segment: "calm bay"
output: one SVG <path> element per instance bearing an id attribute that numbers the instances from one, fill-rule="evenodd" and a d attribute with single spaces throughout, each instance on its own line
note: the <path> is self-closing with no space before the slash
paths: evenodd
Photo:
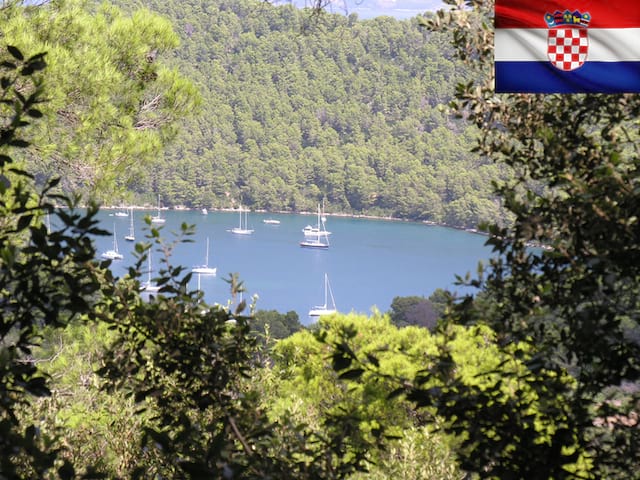
<path id="1" fill-rule="evenodd" d="M 310 308 L 324 302 L 324 274 L 328 275 L 338 310 L 343 313 L 356 312 L 369 314 L 374 306 L 382 312 L 388 311 L 393 297 L 415 295 L 428 297 L 437 288 L 458 289 L 454 284 L 456 274 L 462 275 L 476 270 L 477 264 L 490 256 L 490 249 L 484 245 L 486 238 L 477 234 L 449 228 L 416 223 L 328 216 L 327 229 L 331 231 L 329 250 L 303 249 L 298 244 L 303 238 L 302 227 L 317 222 L 314 215 L 249 213 L 248 225 L 256 231 L 250 236 L 235 235 L 227 231 L 239 224 L 238 212 L 210 212 L 206 216 L 196 211 L 172 210 L 161 212 L 166 221 L 162 228 L 162 236 L 170 240 L 183 222 L 196 226 L 196 234 L 190 237 L 194 242 L 177 245 L 171 263 L 188 267 L 204 263 L 207 236 L 210 242 L 209 265 L 217 268 L 217 276 L 194 276 L 191 283 L 195 289 L 199 283 L 207 302 L 226 304 L 230 296 L 228 283 L 223 280 L 232 272 L 238 273 L 246 288 L 245 299 L 258 294 L 257 309 L 274 309 L 283 313 L 292 310 L 297 312 L 303 325 L 310 323 L 307 313 Z M 115 211 L 101 210 L 98 217 L 104 229 L 111 231 L 115 228 L 120 252 L 125 258 L 112 264 L 115 275 L 122 276 L 135 260 L 132 243 L 124 240 L 129 230 L 130 218 L 113 215 Z M 155 211 L 134 210 L 135 240 L 143 241 L 149 229 L 143 221 L 144 215 L 156 215 Z M 112 247 L 113 237 L 103 237 L 96 240 L 98 254 Z M 263 224 L 263 220 L 269 218 L 280 220 L 280 225 Z M 159 254 L 153 253 L 153 270 L 158 268 Z"/>

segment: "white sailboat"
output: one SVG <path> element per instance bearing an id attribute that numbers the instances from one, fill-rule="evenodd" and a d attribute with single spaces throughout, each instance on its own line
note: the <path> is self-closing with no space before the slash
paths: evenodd
<path id="1" fill-rule="evenodd" d="M 230 232 L 235 234 L 242 235 L 248 235 L 253 234 L 254 230 L 248 228 L 248 210 L 243 210 L 240 204 L 239 213 L 239 226 L 231 229 Z M 243 221 L 243 212 L 245 213 L 244 218 L 244 224 Z"/>
<path id="2" fill-rule="evenodd" d="M 131 208 L 130 211 L 130 220 L 129 233 L 123 238 L 127 241 L 135 241 L 134 223 L 133 212 L 133 208 Z"/>
<path id="3" fill-rule="evenodd" d="M 335 302 L 327 274 L 325 272 L 324 281 L 324 304 L 311 308 L 308 314 L 311 317 L 319 317 L 325 315 L 329 315 L 337 312 Z"/>
<path id="4" fill-rule="evenodd" d="M 206 244 L 206 250 L 205 261 L 203 265 L 195 266 L 190 270 L 194 273 L 208 275 L 216 275 L 217 269 L 216 267 L 208 267 L 209 255 L 209 237 L 207 237 Z"/>
<path id="5" fill-rule="evenodd" d="M 147 281 L 141 285 L 142 287 L 142 292 L 147 293 L 156 293 L 160 290 L 160 286 L 156 285 L 157 284 L 152 283 L 151 278 L 152 265 L 151 258 L 151 248 L 148 251 L 148 274 Z"/>
<path id="6" fill-rule="evenodd" d="M 108 260 L 119 260 L 123 259 L 123 255 L 119 253 L 117 240 L 115 224 L 114 223 L 113 240 L 113 246 L 111 250 L 106 251 L 101 254 L 101 258 Z"/>
<path id="7" fill-rule="evenodd" d="M 164 224 L 166 220 L 161 216 L 160 197 L 160 195 L 158 195 L 158 201 L 157 216 L 152 217 L 151 222 L 154 224 Z"/>
<path id="8" fill-rule="evenodd" d="M 320 205 L 318 205 L 318 214 L 317 227 L 315 227 L 313 235 L 308 235 L 305 231 L 305 239 L 299 243 L 301 247 L 310 248 L 329 249 L 329 244 L 328 235 L 329 233 L 324 230 L 324 225 L 321 230 L 321 216 Z"/>

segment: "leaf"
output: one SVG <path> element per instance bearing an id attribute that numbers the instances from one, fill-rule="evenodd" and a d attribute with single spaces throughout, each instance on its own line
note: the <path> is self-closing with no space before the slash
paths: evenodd
<path id="1" fill-rule="evenodd" d="M 351 366 L 352 358 L 344 355 L 340 353 L 337 353 L 332 356 L 332 368 L 337 372 L 345 369 Z"/>
<path id="2" fill-rule="evenodd" d="M 34 61 L 29 63 L 29 67 L 30 67 L 32 71 L 39 71 L 44 69 L 47 65 L 45 61 L 43 60 L 37 60 L 39 61 Z"/>
<path id="3" fill-rule="evenodd" d="M 19 148 L 25 148 L 29 146 L 31 144 L 28 142 L 23 140 L 17 139 L 9 142 L 7 143 L 11 146 L 13 146 Z"/>
<path id="4" fill-rule="evenodd" d="M 75 470 L 72 464 L 67 460 L 65 460 L 64 464 L 58 469 L 58 473 L 62 479 L 71 479 L 75 478 L 76 475 Z"/>
<path id="5" fill-rule="evenodd" d="M 160 448 L 164 449 L 168 448 L 172 444 L 171 440 L 169 436 L 166 432 L 163 432 L 150 428 L 145 431 Z"/>
<path id="6" fill-rule="evenodd" d="M 394 399 L 402 395 L 406 392 L 406 388 L 405 387 L 401 387 L 394 390 L 387 395 L 387 399 L 390 400 Z"/>
<path id="7" fill-rule="evenodd" d="M 50 179 L 47 185 L 46 186 L 47 189 L 52 189 L 56 187 L 60 182 L 61 181 L 61 177 L 55 177 L 51 179 Z"/>
<path id="8" fill-rule="evenodd" d="M 356 369 L 349 370 L 342 373 L 339 376 L 340 379 L 347 379 L 352 380 L 360 378 L 364 372 L 364 369 L 360 368 L 354 368 Z"/>
<path id="9" fill-rule="evenodd" d="M 379 367 L 379 361 L 376 356 L 373 355 L 369 353 L 366 354 L 366 355 L 369 362 L 375 366 L 375 367 Z"/>
<path id="10" fill-rule="evenodd" d="M 44 61 L 44 57 L 45 57 L 47 53 L 45 52 L 40 52 L 30 57 L 27 61 L 29 63 L 31 63 L 35 61 Z"/>
<path id="11" fill-rule="evenodd" d="M 42 112 L 40 110 L 31 108 L 27 111 L 27 115 L 33 118 L 42 118 L 43 116 Z"/>
<path id="12" fill-rule="evenodd" d="M 11 45 L 7 45 L 7 49 L 11 55 L 15 58 L 20 61 L 24 61 L 24 57 L 20 51 L 17 47 Z"/>
<path id="13" fill-rule="evenodd" d="M 23 215 L 18 219 L 17 230 L 17 231 L 21 231 L 25 229 L 31 224 L 33 217 L 33 215 Z"/>
<path id="14" fill-rule="evenodd" d="M 34 179 L 35 177 L 31 174 L 25 170 L 18 168 L 14 167 L 10 169 L 11 172 L 16 174 L 16 175 L 25 177 L 30 179 Z"/>
<path id="15" fill-rule="evenodd" d="M 46 396 L 50 396 L 51 393 L 46 384 L 46 379 L 42 377 L 36 377 L 29 380 L 26 385 L 26 390 L 32 394 L 36 396 L 40 396 L 41 397 Z"/>

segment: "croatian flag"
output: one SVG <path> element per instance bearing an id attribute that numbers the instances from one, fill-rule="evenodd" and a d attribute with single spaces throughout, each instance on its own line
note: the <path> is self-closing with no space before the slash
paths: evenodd
<path id="1" fill-rule="evenodd" d="M 512 93 L 640 93 L 640 0 L 495 0 L 495 58 L 496 92 Z"/>

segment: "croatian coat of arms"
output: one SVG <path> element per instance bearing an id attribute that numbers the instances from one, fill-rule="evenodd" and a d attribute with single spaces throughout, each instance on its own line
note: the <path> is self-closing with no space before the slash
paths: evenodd
<path id="1" fill-rule="evenodd" d="M 588 34 L 588 26 L 591 18 L 589 13 L 581 13 L 577 10 L 573 12 L 566 10 L 564 12 L 546 13 L 544 19 L 548 26 L 547 49 L 547 55 L 553 66 L 563 71 L 572 71 L 582 66 L 586 61 L 588 54 L 589 41 Z"/>

